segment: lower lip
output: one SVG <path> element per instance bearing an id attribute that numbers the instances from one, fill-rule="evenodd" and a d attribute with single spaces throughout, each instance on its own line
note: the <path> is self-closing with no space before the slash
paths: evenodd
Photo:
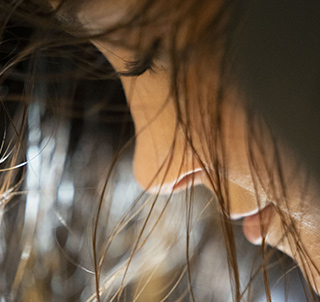
<path id="1" fill-rule="evenodd" d="M 271 214 L 273 209 L 273 205 L 268 205 L 268 206 L 262 209 L 262 210 L 255 214 L 250 216 L 246 216 L 243 220 L 243 232 L 248 241 L 256 245 L 261 244 L 262 242 L 262 238 L 266 236 L 272 215 Z"/>
<path id="2" fill-rule="evenodd" d="M 262 238 L 265 237 L 268 230 L 268 227 L 270 223 L 271 215 L 274 205 L 270 204 L 265 207 L 256 213 L 252 215 L 247 216 L 243 218 L 243 232 L 248 241 L 253 244 L 258 245 L 262 243 Z M 202 183 L 202 179 L 204 176 L 204 170 L 199 170 L 192 173 L 186 175 L 180 180 L 175 184 L 173 188 L 174 192 L 178 192 L 189 188 L 193 185 L 197 185 Z"/>

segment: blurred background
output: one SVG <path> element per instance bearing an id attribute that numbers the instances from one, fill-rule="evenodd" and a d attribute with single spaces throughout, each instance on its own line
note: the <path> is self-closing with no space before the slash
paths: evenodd
<path id="1" fill-rule="evenodd" d="M 93 245 L 95 224 L 98 219 L 95 245 L 97 257 L 100 262 L 100 292 L 102 301 L 114 301 L 120 285 L 125 287 L 120 301 L 191 301 L 189 287 L 191 283 L 196 301 L 232 302 L 232 291 L 223 236 L 219 226 L 219 217 L 213 195 L 203 187 L 196 187 L 193 194 L 178 193 L 171 196 L 151 196 L 141 191 L 134 179 L 131 166 L 134 147 L 134 128 L 119 80 L 105 78 L 112 68 L 92 45 L 83 44 L 41 50 L 17 64 L 1 79 L 1 133 L 3 137 L 1 151 L 1 181 L 5 183 L 12 156 L 16 156 L 17 162 L 13 179 L 21 184 L 13 192 L 2 184 L 1 207 L 0 252 L 0 301 L 38 302 L 43 301 L 71 302 L 76 301 L 96 301 L 96 288 Z M 272 301 L 279 302 L 287 301 L 296 302 L 308 301 L 307 287 L 297 266 L 287 257 L 281 253 L 270 249 L 268 267 Z M 243 238 L 241 221 L 234 221 L 241 285 L 244 292 L 242 301 L 266 302 L 261 262 L 261 247 L 252 245 Z M 28 41 L 34 33 L 32 28 L 13 19 L 4 33 L 1 51 L 1 64 L 2 68 L 28 45 Z M 187 265 L 187 213 L 192 206 L 192 216 L 189 224 L 190 232 L 189 254 L 190 276 Z M 96 212 L 100 203 L 102 208 L 98 218 Z M 21 145 L 18 151 L 14 147 L 18 140 Z M 135 246 L 135 256 L 130 257 Z"/>

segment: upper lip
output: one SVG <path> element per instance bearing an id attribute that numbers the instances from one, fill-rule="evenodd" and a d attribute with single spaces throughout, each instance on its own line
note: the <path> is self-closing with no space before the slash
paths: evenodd
<path id="1" fill-rule="evenodd" d="M 257 207 L 256 209 L 243 213 L 230 213 L 230 218 L 231 220 L 235 220 L 242 219 L 246 217 L 252 216 L 262 211 L 272 203 L 267 203 L 261 207 Z"/>
<path id="2" fill-rule="evenodd" d="M 202 168 L 197 168 L 195 169 L 187 172 L 183 174 L 179 177 L 177 181 L 170 185 L 172 189 L 171 193 L 172 191 L 176 192 L 187 189 L 193 185 L 197 185 L 203 183 L 203 179 L 205 175 L 205 170 Z M 230 213 L 230 219 L 234 220 L 243 219 L 243 218 L 253 216 L 262 211 L 266 208 L 272 204 L 272 202 L 265 200 L 265 202 L 261 201 L 261 205 L 256 205 L 256 207 L 252 210 L 246 211 L 248 212 L 236 213 Z"/>

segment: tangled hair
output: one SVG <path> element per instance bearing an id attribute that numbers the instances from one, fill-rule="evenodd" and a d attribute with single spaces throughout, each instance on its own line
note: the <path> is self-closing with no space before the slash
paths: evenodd
<path id="1" fill-rule="evenodd" d="M 276 298 L 273 289 L 282 284 L 282 301 L 317 301 L 317 280 L 320 274 L 317 261 L 303 238 L 307 234 L 300 228 L 305 218 L 302 213 L 317 212 L 316 182 L 320 170 L 317 109 L 308 114 L 299 99 L 304 95 L 309 105 L 318 108 L 319 90 L 315 91 L 314 78 L 319 82 L 320 53 L 319 38 L 311 44 L 320 26 L 318 4 L 311 1 L 302 9 L 300 1 L 270 1 L 269 6 L 260 1 L 129 0 L 88 2 L 83 0 L 40 1 L 36 0 L 1 1 L 0 5 L 1 23 L 1 71 L 0 75 L 1 119 L 1 195 L 0 292 L 6 301 L 41 301 L 46 300 L 75 301 L 271 301 Z M 133 148 L 147 127 L 135 130 L 126 101 L 132 96 L 127 91 L 125 96 L 120 79 L 140 76 L 147 72 L 157 71 L 157 62 L 164 58 L 168 67 L 169 86 L 167 98 L 151 120 L 156 120 L 172 100 L 176 119 L 173 138 L 168 153 L 142 191 L 135 183 L 131 171 Z M 235 177 L 227 126 L 234 114 L 240 112 L 246 153 L 251 191 L 246 197 L 254 199 L 260 221 L 261 246 L 252 246 L 243 241 L 239 223 L 231 219 L 234 195 L 240 192 L 236 183 L 229 180 Z M 205 172 L 206 184 L 214 194 L 195 186 L 195 177 L 191 176 L 191 185 L 184 193 L 161 192 L 177 158 L 177 150 L 183 150 L 176 173 L 175 187 L 191 153 L 191 170 L 200 169 Z M 115 70 L 102 54 L 107 44 L 134 53 L 134 60 L 126 62 L 126 70 Z M 268 230 L 262 221 L 262 209 L 268 201 L 280 226 L 278 236 L 267 240 Z M 307 14 L 308 23 L 301 17 L 302 29 L 287 39 L 283 39 L 300 14 Z M 289 254 L 299 264 L 306 282 L 299 271 L 289 275 L 290 267 L 297 267 L 267 243 Z M 308 52 L 301 45 L 288 53 L 284 47 L 303 37 Z M 269 33 L 276 28 L 266 26 L 269 16 L 279 33 L 274 37 Z M 313 57 L 303 66 L 297 60 L 297 55 Z M 283 117 L 289 103 L 298 110 Z M 293 132 L 310 120 L 303 133 Z M 301 202 L 310 197 L 312 202 L 308 206 Z M 290 16 L 282 20 L 283 11 L 287 11 Z M 279 81 L 287 74 L 287 81 Z"/>

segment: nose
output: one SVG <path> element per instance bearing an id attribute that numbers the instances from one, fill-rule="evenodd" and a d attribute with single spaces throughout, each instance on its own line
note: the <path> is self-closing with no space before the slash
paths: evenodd
<path id="1" fill-rule="evenodd" d="M 138 133 L 135 151 L 134 162 L 134 173 L 136 179 L 143 189 L 151 193 L 169 194 L 173 191 L 177 192 L 185 189 L 193 185 L 202 183 L 203 173 L 202 167 L 192 158 L 192 153 L 187 148 L 186 143 L 182 140 L 180 136 L 174 137 L 174 130 L 166 134 L 163 128 L 157 132 L 155 136 L 151 137 L 152 133 L 152 127 L 148 127 L 144 132 Z M 172 141 L 165 138 L 172 138 Z"/>
<path id="2" fill-rule="evenodd" d="M 135 125 L 136 141 L 133 167 L 136 180 L 140 184 L 143 189 L 153 193 L 170 193 L 176 184 L 176 190 L 180 190 L 190 183 L 191 176 L 194 171 L 198 171 L 201 167 L 194 159 L 190 148 L 187 146 L 185 137 L 177 123 L 177 118 L 173 99 L 170 96 L 170 83 L 169 74 L 164 67 L 154 72 L 146 72 L 138 77 L 121 77 L 122 84 Z M 126 50 L 119 48 L 115 48 L 108 44 L 95 43 L 98 48 L 102 51 L 109 61 L 117 71 L 121 71 L 125 70 L 125 62 L 131 59 L 132 53 Z M 194 182 L 199 182 L 199 177 L 197 176 Z M 183 180 L 188 174 L 188 179 Z"/>
<path id="3" fill-rule="evenodd" d="M 177 190 L 181 190 L 188 186 L 192 183 L 196 184 L 201 182 L 198 172 L 202 169 L 200 164 L 195 160 L 192 152 L 186 141 L 185 136 L 178 123 L 173 99 L 169 96 L 169 80 L 167 75 L 164 71 L 153 74 L 148 72 L 137 78 L 123 78 L 122 81 L 128 102 L 135 125 L 136 141 L 134 160 L 133 164 L 135 177 L 139 184 L 146 190 L 153 193 L 161 193 L 166 194 L 171 193 L 173 189 Z"/>
<path id="4" fill-rule="evenodd" d="M 142 107 L 141 99 L 137 98 L 130 101 L 130 106 L 136 130 L 136 142 L 134 160 L 134 173 L 136 179 L 143 189 L 153 193 L 170 194 L 174 188 L 175 191 L 183 190 L 192 183 L 197 184 L 201 182 L 201 178 L 199 174 L 202 169 L 199 163 L 195 160 L 192 152 L 182 132 L 177 125 L 177 120 L 173 103 L 170 99 L 161 109 L 155 102 Z"/>

